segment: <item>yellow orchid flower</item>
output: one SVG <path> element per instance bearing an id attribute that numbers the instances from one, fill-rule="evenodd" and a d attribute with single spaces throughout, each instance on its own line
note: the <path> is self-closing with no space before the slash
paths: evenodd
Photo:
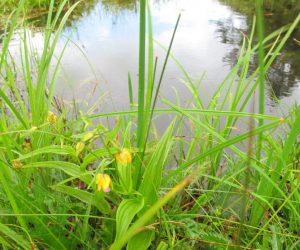
<path id="1" fill-rule="evenodd" d="M 130 150 L 125 148 L 123 149 L 118 153 L 115 156 L 117 163 L 121 164 L 122 165 L 126 165 L 131 163 L 132 161 L 132 156 L 130 151 L 128 151 Z"/>
<path id="2" fill-rule="evenodd" d="M 96 176 L 96 180 L 97 190 L 100 191 L 102 190 L 104 192 L 109 192 L 110 190 L 111 183 L 111 179 L 109 175 L 105 174 L 97 174 Z"/>

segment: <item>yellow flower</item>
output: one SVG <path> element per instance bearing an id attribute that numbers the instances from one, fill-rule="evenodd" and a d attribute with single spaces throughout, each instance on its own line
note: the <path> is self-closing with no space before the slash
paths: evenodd
<path id="1" fill-rule="evenodd" d="M 47 121 L 52 125 L 57 122 L 57 117 L 53 112 L 49 111 L 48 110 Z"/>
<path id="2" fill-rule="evenodd" d="M 96 176 L 96 180 L 97 190 L 99 191 L 103 190 L 103 192 L 109 192 L 110 190 L 111 183 L 111 179 L 109 175 L 105 174 L 97 174 Z"/>
<path id="3" fill-rule="evenodd" d="M 21 169 L 23 166 L 22 162 L 18 159 L 13 159 L 15 160 L 11 160 L 13 161 L 11 162 L 13 167 L 16 169 Z"/>
<path id="4" fill-rule="evenodd" d="M 130 149 L 123 148 L 125 149 L 123 149 L 117 154 L 115 156 L 117 163 L 118 163 L 122 165 L 126 165 L 131 163 L 132 161 L 132 156 L 129 150 Z"/>
<path id="5" fill-rule="evenodd" d="M 85 144 L 84 142 L 80 142 L 76 144 L 76 146 L 75 151 L 76 149 L 76 154 L 77 156 L 84 150 Z"/>

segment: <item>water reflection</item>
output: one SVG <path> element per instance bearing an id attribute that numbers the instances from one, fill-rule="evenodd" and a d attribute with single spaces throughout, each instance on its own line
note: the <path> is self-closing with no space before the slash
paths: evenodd
<path id="1" fill-rule="evenodd" d="M 267 81 L 271 88 L 268 92 L 269 98 L 274 101 L 275 104 L 278 99 L 291 96 L 300 83 L 300 47 L 295 40 L 300 37 L 300 28 L 296 28 L 285 46 L 282 50 L 280 55 L 274 61 L 267 73 Z M 255 6 L 253 2 L 249 1 L 223 0 L 218 0 L 223 4 L 225 4 L 231 8 L 234 14 L 229 19 L 216 23 L 219 27 L 217 30 L 217 35 L 222 43 L 235 45 L 224 58 L 224 62 L 228 63 L 232 66 L 236 63 L 239 55 L 238 50 L 242 42 L 243 34 L 249 34 L 252 26 L 253 16 L 255 13 Z M 300 12 L 300 1 L 273 1 L 272 5 L 266 1 L 264 6 L 265 24 L 265 32 L 268 34 L 285 25 L 292 22 Z M 238 27 L 234 24 L 234 20 L 242 20 L 242 27 Z M 256 59 L 254 59 L 252 67 L 253 69 L 257 67 Z"/>
<path id="2" fill-rule="evenodd" d="M 119 13 L 127 10 L 137 12 L 138 10 L 138 0 L 102 0 L 103 7 L 105 11 L 115 14 L 119 14 Z"/>
<path id="3" fill-rule="evenodd" d="M 64 47 L 66 41 L 69 36 L 71 41 L 67 47 L 62 63 L 62 68 L 58 83 L 55 91 L 69 100 L 72 96 L 78 101 L 94 103 L 101 96 L 101 104 L 98 111 L 117 109 L 128 109 L 127 86 L 127 76 L 130 71 L 136 89 L 138 66 L 138 35 L 139 29 L 138 0 L 106 0 L 94 1 L 85 1 L 81 7 L 75 11 L 71 22 L 64 30 L 58 45 L 58 50 Z M 228 1 L 208 0 L 204 1 L 194 0 L 151 0 L 150 5 L 152 13 L 154 39 L 165 47 L 169 43 L 178 14 L 182 12 L 182 17 L 173 48 L 172 53 L 181 63 L 192 78 L 197 81 L 205 71 L 206 76 L 200 87 L 200 95 L 204 102 L 209 99 L 237 60 L 243 35 L 249 33 L 252 20 L 247 12 L 236 9 Z M 268 92 L 269 97 L 268 104 L 270 108 L 278 98 L 282 97 L 287 104 L 299 99 L 300 91 L 297 87 L 300 79 L 300 65 L 299 46 L 291 42 L 273 64 L 268 73 L 268 78 L 273 89 Z M 176 101 L 176 93 L 172 90 L 177 88 L 182 104 L 190 98 L 189 92 L 182 82 L 185 77 L 172 59 L 168 65 L 163 84 L 161 96 Z M 32 35 L 32 41 L 37 49 L 42 46 L 42 33 L 33 28 Z M 159 59 L 159 68 L 166 53 L 160 46 L 155 45 L 155 54 Z M 275 28 L 270 26 L 273 21 L 269 21 L 267 29 L 267 33 Z M 17 58 L 18 48 L 13 49 Z M 253 61 L 252 69 L 257 66 Z M 283 98 L 292 94 L 289 98 Z M 298 33 L 293 34 L 297 37 Z"/>
<path id="4" fill-rule="evenodd" d="M 221 61 L 227 50 L 225 46 L 214 38 L 214 31 L 216 27 L 214 21 L 230 16 L 230 10 L 214 1 L 174 0 L 162 2 L 152 1 L 151 6 L 155 39 L 165 46 L 169 43 L 178 14 L 182 11 L 182 19 L 176 37 L 173 49 L 174 56 L 181 62 L 192 77 L 198 79 L 206 71 L 206 78 L 201 91 L 203 99 L 208 99 L 230 68 Z M 128 102 L 126 97 L 127 89 L 127 72 L 131 72 L 134 82 L 137 82 L 138 24 L 138 15 L 133 11 L 121 13 L 117 22 L 112 22 L 111 15 L 103 11 L 103 1 L 96 6 L 94 11 L 76 26 L 76 37 L 72 37 L 75 43 L 83 48 L 88 57 L 96 68 L 97 75 L 100 80 L 99 89 L 109 92 L 114 99 L 118 107 L 125 107 Z M 176 96 L 171 87 L 178 89 L 182 101 L 189 99 L 189 92 L 182 82 L 183 74 L 173 61 L 169 61 L 162 90 L 163 97 L 174 100 Z M 67 72 L 71 72 L 69 78 L 73 85 L 87 87 L 87 85 L 79 85 L 80 82 L 84 82 L 89 71 L 84 65 L 83 61 L 70 49 L 65 52 L 64 67 L 68 68 Z M 158 56 L 160 67 L 166 52 L 156 45 L 154 53 Z M 77 87 L 80 94 L 84 91 Z M 76 69 L 80 63 L 80 71 Z M 73 62 L 76 55 L 76 64 Z M 212 86 L 207 89 L 207 85 Z M 67 30 L 64 35 L 67 36 Z"/>

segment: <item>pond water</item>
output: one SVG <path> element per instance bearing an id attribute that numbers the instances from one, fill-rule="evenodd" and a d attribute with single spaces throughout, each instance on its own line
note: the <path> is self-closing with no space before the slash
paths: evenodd
<path id="1" fill-rule="evenodd" d="M 101 96 L 101 101 L 97 110 L 99 112 L 111 110 L 129 110 L 127 79 L 129 71 L 135 87 L 137 82 L 138 62 L 138 41 L 139 23 L 138 4 L 135 0 L 117 1 L 95 1 L 85 10 L 81 13 L 81 17 L 73 21 L 64 30 L 58 46 L 63 47 L 67 37 L 71 35 L 71 41 L 66 49 L 62 63 L 62 70 L 56 88 L 56 93 L 66 99 L 74 98 L 84 106 L 88 102 L 90 106 Z M 181 19 L 172 50 L 172 53 L 180 62 L 188 73 L 195 81 L 205 75 L 200 87 L 200 95 L 204 102 L 210 99 L 214 91 L 220 84 L 237 60 L 242 39 L 242 33 L 249 34 L 252 20 L 250 15 L 238 11 L 229 1 L 207 0 L 203 1 L 195 0 L 156 0 L 150 1 L 153 25 L 154 39 L 159 43 L 155 44 L 155 55 L 158 59 L 160 69 L 166 53 L 158 44 L 168 46 L 178 14 L 182 14 Z M 300 52 L 299 37 L 292 37 L 291 41 L 276 60 L 267 76 L 267 113 L 280 113 L 300 99 Z M 188 90 L 183 83 L 184 76 L 172 58 L 168 63 L 162 86 L 161 96 L 172 101 L 176 100 L 176 89 L 184 106 L 190 95 Z M 267 25 L 266 30 L 270 32 L 292 20 L 276 22 L 276 15 L 266 15 Z M 32 41 L 38 48 L 42 43 L 42 33 L 34 31 Z"/>

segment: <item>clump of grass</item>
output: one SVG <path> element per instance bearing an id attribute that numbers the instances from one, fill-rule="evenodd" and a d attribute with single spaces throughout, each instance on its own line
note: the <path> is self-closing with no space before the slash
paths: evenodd
<path id="1" fill-rule="evenodd" d="M 53 59 L 58 38 L 66 21 L 78 4 L 74 4 L 64 13 L 64 7 L 68 1 L 61 2 L 54 14 L 54 0 L 51 1 L 44 37 L 44 49 L 35 62 L 31 61 L 30 39 L 24 27 L 19 25 L 17 21 L 25 5 L 23 0 L 12 17 L 7 27 L 0 58 L 1 85 L 0 152 L 0 243 L 3 249 L 100 249 L 148 249 L 193 249 L 201 246 L 205 249 L 296 249 L 299 242 L 299 180 L 298 176 L 299 158 L 300 108 L 295 106 L 287 117 L 277 117 L 264 114 L 264 75 L 299 22 L 300 16 L 291 24 L 264 38 L 262 30 L 263 21 L 258 14 L 259 44 L 253 45 L 255 25 L 249 37 L 245 36 L 238 62 L 221 84 L 210 102 L 205 106 L 198 91 L 199 83 L 194 81 L 170 52 L 180 17 L 177 22 L 169 44 L 161 73 L 157 67 L 157 59 L 153 59 L 153 41 L 150 10 L 145 0 L 140 0 L 140 28 L 138 109 L 134 108 L 134 98 L 130 74 L 128 78 L 130 111 L 78 116 L 76 120 L 67 115 L 70 111 L 61 106 L 54 105 L 54 89 L 63 52 L 57 56 L 55 71 L 50 75 L 50 66 Z M 160 110 L 155 106 L 167 62 L 171 56 L 185 75 L 184 83 L 192 94 L 192 98 L 186 107 L 163 100 L 170 108 Z M 9 47 L 12 35 L 21 28 L 21 65 L 18 69 L 9 55 Z M 154 115 L 173 114 L 174 118 L 162 136 L 156 138 L 152 119 Z M 251 102 L 258 86 L 261 94 L 258 113 L 247 112 L 246 108 Z M 260 66 L 250 75 L 248 69 L 252 56 L 257 53 L 260 58 Z M 24 82 L 25 95 L 21 95 L 16 75 L 21 72 Z M 97 122 L 102 117 L 115 119 L 114 126 L 106 126 Z M 264 53 L 263 48 L 271 43 L 270 49 Z M 183 129 L 186 120 L 190 125 Z M 146 33 L 149 39 L 146 47 Z"/>

